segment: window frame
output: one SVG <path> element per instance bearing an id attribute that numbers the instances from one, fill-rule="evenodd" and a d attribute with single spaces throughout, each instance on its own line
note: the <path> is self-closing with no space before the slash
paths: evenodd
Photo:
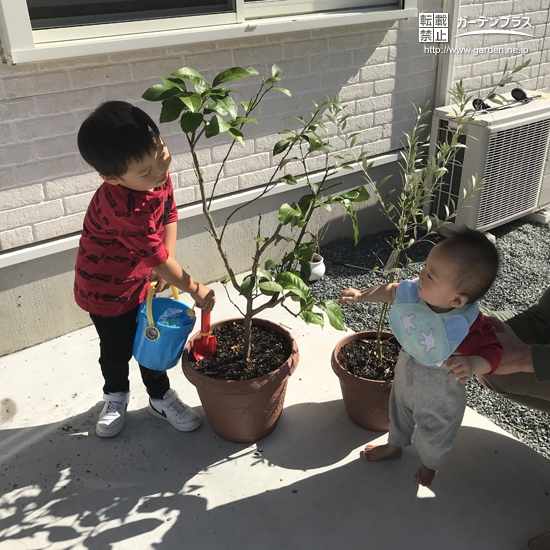
<path id="1" fill-rule="evenodd" d="M 313 0 L 277 0 L 250 2 L 234 0 L 234 11 L 214 14 L 123 22 L 104 23 L 92 25 L 33 30 L 25 0 L 0 0 L 0 35 L 5 56 L 10 64 L 17 64 L 170 46 L 307 30 L 382 21 L 413 18 L 418 16 L 417 0 L 396 0 L 391 6 L 381 0 L 315 0 L 333 8 L 329 11 L 313 11 Z M 276 11 L 280 14 L 282 9 L 284 15 L 273 16 Z M 359 5 L 369 3 L 369 7 Z"/>
<path id="2" fill-rule="evenodd" d="M 365 8 L 365 0 L 271 0 L 267 1 L 263 0 L 253 0 L 249 1 L 244 1 L 244 12 L 246 20 L 251 20 L 260 19 L 268 17 L 275 17 L 293 15 L 300 15 L 320 13 L 329 13 L 333 11 Z M 367 9 L 372 9 L 388 5 L 388 0 L 372 0 L 368 3 L 372 5 Z"/>

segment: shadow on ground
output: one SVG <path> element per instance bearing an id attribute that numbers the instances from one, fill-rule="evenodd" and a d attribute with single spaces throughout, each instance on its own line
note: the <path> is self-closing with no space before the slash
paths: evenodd
<path id="1" fill-rule="evenodd" d="M 516 440 L 494 432 L 463 426 L 450 460 L 437 477 L 432 491 L 419 492 L 411 477 L 419 461 L 414 449 L 407 449 L 401 459 L 372 464 L 358 459 L 362 445 L 382 435 L 361 430 L 347 419 L 341 400 L 318 403 L 305 403 L 288 406 L 275 433 L 256 445 L 237 445 L 218 439 L 207 423 L 198 431 L 182 435 L 142 410 L 129 412 L 125 429 L 118 437 L 106 440 L 95 437 L 94 424 L 101 404 L 59 423 L 1 431 L 0 510 L 0 548 L 14 548 L 17 540 L 28 548 L 140 549 L 144 548 L 200 550 L 221 549 L 331 549 L 343 546 L 350 549 L 394 550 L 398 548 L 502 550 L 521 548 L 526 540 L 544 529 L 550 515 L 550 462 Z"/>

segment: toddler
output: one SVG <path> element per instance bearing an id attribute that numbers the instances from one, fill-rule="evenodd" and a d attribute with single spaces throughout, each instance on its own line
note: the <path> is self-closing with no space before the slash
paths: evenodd
<path id="1" fill-rule="evenodd" d="M 385 284 L 361 290 L 349 288 L 341 292 L 340 305 L 350 302 L 395 302 L 390 312 L 390 326 L 402 348 L 395 369 L 395 374 L 390 396 L 390 425 L 387 444 L 378 446 L 367 445 L 363 453 L 364 460 L 374 461 L 401 456 L 403 447 L 411 444 L 413 432 L 416 424 L 414 442 L 422 460 L 412 479 L 425 486 L 430 486 L 436 473 L 450 451 L 462 421 L 466 405 L 465 384 L 473 374 L 491 374 L 498 368 L 502 354 L 502 347 L 498 342 L 493 325 L 482 317 L 476 302 L 487 292 L 497 275 L 499 260 L 496 248 L 481 232 L 465 228 L 451 232 L 450 236 L 432 249 L 418 278 L 397 283 Z"/>

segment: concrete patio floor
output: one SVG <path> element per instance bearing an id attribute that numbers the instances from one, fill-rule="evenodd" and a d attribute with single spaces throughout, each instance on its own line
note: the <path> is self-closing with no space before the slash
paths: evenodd
<path id="1" fill-rule="evenodd" d="M 0 549 L 235 550 L 331 550 L 335 548 L 381 550 L 521 550 L 528 539 L 550 528 L 550 462 L 470 409 L 466 415 L 450 460 L 437 476 L 431 490 L 420 488 L 411 480 L 420 458 L 412 447 L 400 459 L 370 464 L 358 458 L 366 442 L 385 439 L 385 434 L 364 431 L 350 422 L 344 410 L 338 381 L 329 364 L 333 347 L 345 334 L 328 327 L 307 326 L 279 307 L 262 315 L 288 326 L 300 346 L 300 365 L 289 382 L 284 412 L 275 433 L 254 445 L 228 443 L 215 435 L 206 421 L 195 433 L 180 433 L 147 412 L 147 399 L 135 364 L 131 374 L 133 399 L 122 434 L 109 440 L 96 437 L 94 425 L 102 404 L 102 380 L 97 362 L 98 340 L 92 326 L 0 359 Z M 182 398 L 204 416 L 197 394 L 177 366 L 170 371 L 171 382 Z M 215 286 L 219 302 L 212 318 L 221 319 L 236 313 L 219 284 Z"/>

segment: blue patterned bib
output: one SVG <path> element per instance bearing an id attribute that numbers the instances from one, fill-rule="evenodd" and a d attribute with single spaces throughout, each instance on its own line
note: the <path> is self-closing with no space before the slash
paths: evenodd
<path id="1" fill-rule="evenodd" d="M 468 304 L 445 313 L 436 313 L 431 310 L 424 300 L 420 299 L 418 293 L 418 279 L 402 281 L 397 288 L 396 300 L 390 311 L 390 325 L 395 336 L 405 351 L 422 363 L 428 365 L 439 365 L 453 353 L 467 335 L 471 326 L 479 314 L 479 308 L 477 303 Z"/>

